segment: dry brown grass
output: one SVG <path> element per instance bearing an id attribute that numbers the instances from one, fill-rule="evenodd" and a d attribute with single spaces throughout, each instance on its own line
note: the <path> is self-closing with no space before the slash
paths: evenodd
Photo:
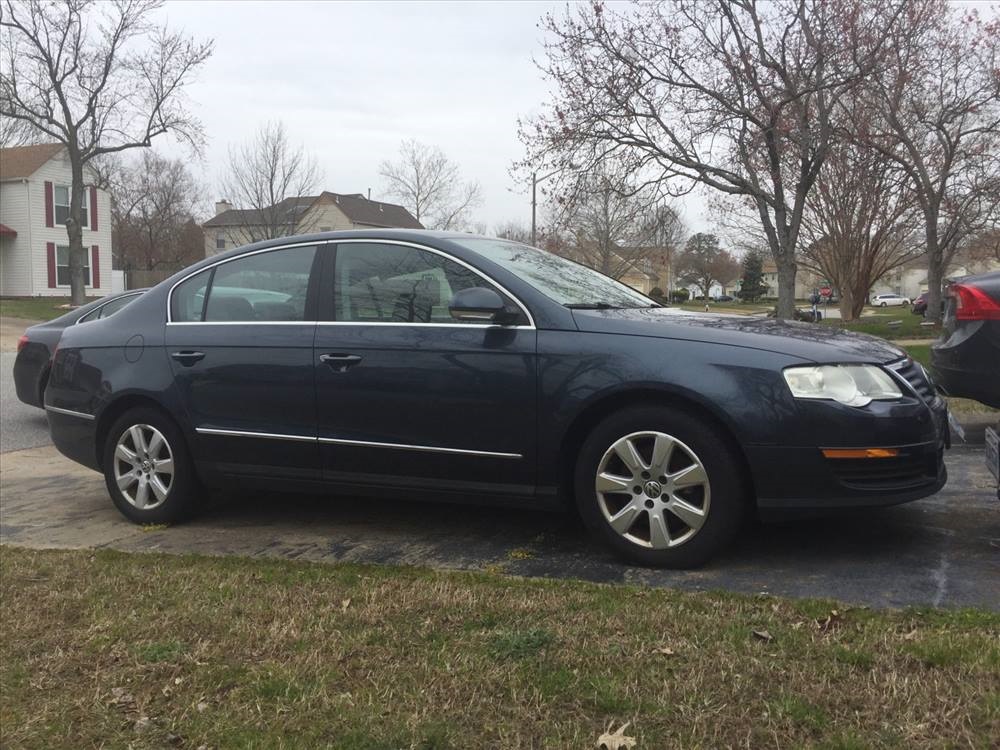
<path id="1" fill-rule="evenodd" d="M 1000 732 L 1000 616 L 978 611 L 875 612 L 818 602 L 712 593 L 698 594 L 570 582 L 528 581 L 495 575 L 241 559 L 23 550 L 0 548 L 2 611 L 0 655 L 0 728 L 3 747 L 146 747 L 525 748 L 592 748 L 599 734 L 628 720 L 639 749 L 671 747 L 996 747 Z"/>

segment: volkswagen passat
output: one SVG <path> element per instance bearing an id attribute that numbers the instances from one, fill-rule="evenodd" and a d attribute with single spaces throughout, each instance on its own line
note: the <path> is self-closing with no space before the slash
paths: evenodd
<path id="1" fill-rule="evenodd" d="M 67 329 L 60 342 L 45 397 L 54 443 L 66 456 L 103 473 L 113 502 L 125 516 L 138 523 L 174 522 L 197 509 L 204 488 L 238 485 L 347 494 L 553 507 L 571 503 L 596 535 L 627 559 L 643 564 L 684 567 L 701 564 L 733 538 L 744 514 L 755 510 L 889 505 L 925 497 L 945 484 L 946 409 L 920 366 L 886 341 L 814 325 L 671 310 L 584 266 L 515 242 L 450 233 L 369 230 L 283 238 L 213 256 L 164 281 L 110 319 Z"/>

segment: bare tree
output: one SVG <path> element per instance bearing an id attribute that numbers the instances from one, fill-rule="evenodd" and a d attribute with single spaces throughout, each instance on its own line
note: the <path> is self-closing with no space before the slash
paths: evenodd
<path id="1" fill-rule="evenodd" d="M 414 140 L 404 140 L 400 147 L 399 158 L 395 161 L 382 161 L 378 172 L 386 181 L 386 193 L 398 200 L 427 228 L 446 230 L 460 230 L 470 221 L 469 213 L 482 203 L 481 188 L 477 181 L 463 181 L 458 164 L 449 159 L 440 148 L 420 143 Z"/>
<path id="2" fill-rule="evenodd" d="M 1000 20 L 984 21 L 977 14 L 940 0 L 911 0 L 900 22 L 891 26 L 891 41 L 883 62 L 866 85 L 868 108 L 878 116 L 855 118 L 854 135 L 858 141 L 894 160 L 906 172 L 923 215 L 924 235 L 928 272 L 928 320 L 940 321 L 942 282 L 955 251 L 966 237 L 985 228 L 998 209 L 996 185 L 1000 179 L 1000 90 L 997 73 L 1000 68 Z"/>
<path id="3" fill-rule="evenodd" d="M 16 147 L 37 144 L 40 140 L 40 133 L 29 122 L 0 114 L 0 148 Z"/>
<path id="4" fill-rule="evenodd" d="M 815 190 L 811 193 L 803 221 L 805 243 L 801 263 L 830 281 L 839 292 L 842 320 L 854 320 L 860 315 L 871 287 L 891 270 L 917 257 L 923 250 L 919 238 L 919 214 L 914 193 L 905 174 L 888 156 L 843 141 L 833 146 L 820 174 Z"/>
<path id="5" fill-rule="evenodd" d="M 88 0 L 3 0 L 0 22 L 2 65 L 0 72 L 0 116 L 23 121 L 45 137 L 65 145 L 72 171 L 69 214 L 66 223 L 69 245 L 69 267 L 72 303 L 84 302 L 84 252 L 80 219 L 84 193 L 84 170 L 88 163 L 101 155 L 150 146 L 153 138 L 168 133 L 198 149 L 204 139 L 199 121 L 187 110 L 184 88 L 212 53 L 212 42 L 197 42 L 181 33 L 152 25 L 151 16 L 161 5 L 160 0 L 119 0 L 99 3 Z"/>
<path id="6" fill-rule="evenodd" d="M 191 226 L 196 224 L 198 209 L 205 199 L 204 191 L 182 159 L 168 159 L 147 149 L 136 163 L 110 172 L 109 177 L 112 200 L 112 217 L 116 248 L 122 267 L 146 270 L 166 269 L 177 270 L 204 256 L 204 240 L 200 232 L 191 232 Z"/>
<path id="7" fill-rule="evenodd" d="M 677 270 L 679 278 L 686 283 L 696 285 L 705 297 L 709 296 L 711 288 L 717 282 L 722 288 L 739 277 L 742 269 L 740 262 L 720 246 L 717 235 L 708 233 L 696 233 L 689 238 L 682 253 L 677 260 Z"/>
<path id="8" fill-rule="evenodd" d="M 313 228 L 315 217 L 310 218 L 308 211 L 322 178 L 321 171 L 315 159 L 307 153 L 304 146 L 292 144 L 282 121 L 271 121 L 262 125 L 251 139 L 242 145 L 230 147 L 226 176 L 222 182 L 222 192 L 241 212 L 236 231 L 239 236 L 233 238 L 234 243 L 248 243 L 306 232 Z"/>
<path id="9" fill-rule="evenodd" d="M 559 207 L 554 219 L 555 224 L 568 232 L 573 241 L 563 248 L 576 260 L 618 280 L 631 271 L 652 272 L 653 260 L 670 250 L 652 245 L 658 239 L 664 239 L 670 231 L 677 214 L 661 202 L 658 191 L 651 187 L 637 187 L 632 185 L 619 164 L 610 161 L 596 167 L 592 172 L 578 175 L 568 182 L 556 202 Z"/>
<path id="10" fill-rule="evenodd" d="M 520 132 L 529 152 L 524 168 L 579 166 L 583 170 L 615 153 L 630 161 L 634 169 L 679 192 L 697 182 L 728 194 L 747 196 L 756 210 L 779 274 L 779 316 L 793 316 L 797 245 L 803 211 L 833 135 L 831 116 L 836 101 L 869 71 L 885 34 L 884 26 L 871 25 L 872 10 L 861 0 L 777 0 L 765 4 L 752 0 L 662 0 L 623 9 L 600 2 L 575 6 L 562 15 L 549 14 L 542 25 L 550 36 L 542 69 L 555 89 L 554 99 L 541 116 L 522 123 Z M 883 0 L 892 7 L 888 22 L 906 4 L 901 0 Z"/>
<path id="11" fill-rule="evenodd" d="M 515 220 L 509 220 L 495 225 L 493 233 L 496 237 L 510 240 L 526 244 L 531 244 L 531 232 L 530 228 Z"/>

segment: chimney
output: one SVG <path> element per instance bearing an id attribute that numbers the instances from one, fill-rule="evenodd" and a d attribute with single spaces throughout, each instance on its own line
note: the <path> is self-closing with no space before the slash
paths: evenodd
<path id="1" fill-rule="evenodd" d="M 216 216 L 232 209 L 232 205 L 225 199 L 221 199 L 215 203 Z"/>

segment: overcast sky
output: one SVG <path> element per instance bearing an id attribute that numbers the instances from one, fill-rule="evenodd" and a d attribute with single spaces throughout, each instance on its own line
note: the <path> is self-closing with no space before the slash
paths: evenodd
<path id="1" fill-rule="evenodd" d="M 229 144 L 249 138 L 264 120 L 283 119 L 291 138 L 304 144 L 321 164 L 325 189 L 343 193 L 372 191 L 372 198 L 384 197 L 384 182 L 378 175 L 379 161 L 396 156 L 401 139 L 412 138 L 441 147 L 467 177 L 480 181 L 485 199 L 475 216 L 490 227 L 507 220 L 531 221 L 527 188 L 515 185 L 508 175 L 509 164 L 523 154 L 516 136 L 516 118 L 539 110 L 547 91 L 531 58 L 541 49 L 538 21 L 548 9 L 563 7 L 558 3 L 528 2 L 366 2 L 187 2 L 177 0 L 165 6 L 169 25 L 215 41 L 215 52 L 190 90 L 194 109 L 202 119 L 209 139 L 202 173 L 215 199 Z M 174 153 L 166 142 L 157 147 Z"/>
<path id="2" fill-rule="evenodd" d="M 300 142 L 317 158 L 325 176 L 322 187 L 337 193 L 365 193 L 371 187 L 373 198 L 385 198 L 383 180 L 377 175 L 380 161 L 395 156 L 401 140 L 411 138 L 441 147 L 459 165 L 466 176 L 482 183 L 484 200 L 475 217 L 490 229 L 507 220 L 530 224 L 528 186 L 514 184 L 507 171 L 511 163 L 524 155 L 516 135 L 518 118 L 539 112 L 548 90 L 531 58 L 542 55 L 542 34 L 537 25 L 547 10 L 562 11 L 564 2 L 223 2 L 171 0 L 164 10 L 169 25 L 215 41 L 215 52 L 190 90 L 194 108 L 204 123 L 209 142 L 201 172 L 212 198 L 219 198 L 218 184 L 230 144 L 247 140 L 266 119 L 283 119 L 293 141 Z M 700 196 L 686 197 L 682 210 L 692 231 L 708 229 Z M 161 151 L 177 152 L 165 142 L 156 145 Z M 988 2 L 973 3 L 986 11 Z"/>

